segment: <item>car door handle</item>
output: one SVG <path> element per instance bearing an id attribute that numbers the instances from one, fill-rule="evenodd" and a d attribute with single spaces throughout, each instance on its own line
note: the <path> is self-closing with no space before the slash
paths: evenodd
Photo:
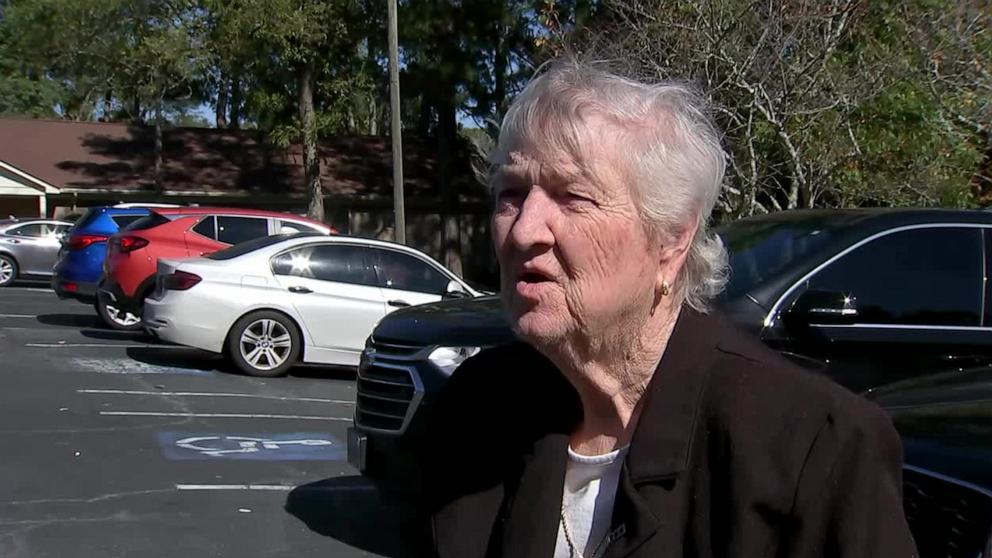
<path id="1" fill-rule="evenodd" d="M 21 243 L 21 241 L 17 239 L 7 239 L 7 242 L 11 244 L 17 244 Z"/>
<path id="2" fill-rule="evenodd" d="M 312 290 L 306 287 L 302 286 L 292 286 L 288 288 L 289 292 L 300 294 L 309 294 L 313 292 Z"/>
<path id="3" fill-rule="evenodd" d="M 396 299 L 398 300 L 390 300 L 386 303 L 390 306 L 397 307 L 408 307 L 412 305 L 404 300 L 400 300 Z"/>

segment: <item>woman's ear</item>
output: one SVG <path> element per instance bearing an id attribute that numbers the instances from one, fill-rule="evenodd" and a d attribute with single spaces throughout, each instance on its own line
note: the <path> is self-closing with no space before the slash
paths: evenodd
<path id="1" fill-rule="evenodd" d="M 691 226 L 685 227 L 674 235 L 668 236 L 667 241 L 663 242 L 659 255 L 658 268 L 658 274 L 656 278 L 656 292 L 661 293 L 666 290 L 670 291 L 686 260 L 689 248 L 698 229 L 698 223 Z"/>

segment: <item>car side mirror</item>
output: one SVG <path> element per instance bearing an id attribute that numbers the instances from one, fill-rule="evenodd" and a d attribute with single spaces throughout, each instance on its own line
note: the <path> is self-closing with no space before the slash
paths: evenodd
<path id="1" fill-rule="evenodd" d="M 855 323 L 859 315 L 856 297 L 835 291 L 809 290 L 799 296 L 789 309 L 786 315 L 786 324 L 792 326 L 807 327 L 820 324 L 831 325 L 842 325 Z"/>
<path id="2" fill-rule="evenodd" d="M 444 297 L 447 298 L 468 298 L 470 295 L 458 281 L 450 280 L 446 287 Z"/>

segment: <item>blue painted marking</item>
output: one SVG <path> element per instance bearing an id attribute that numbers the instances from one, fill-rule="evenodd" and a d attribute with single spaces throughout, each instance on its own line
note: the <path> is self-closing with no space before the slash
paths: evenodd
<path id="1" fill-rule="evenodd" d="M 275 434 L 253 433 L 233 433 L 165 431 L 155 433 L 165 458 L 172 460 L 219 460 L 298 461 L 339 461 L 346 459 L 346 446 L 335 437 L 327 433 L 313 432 L 300 432 Z"/>

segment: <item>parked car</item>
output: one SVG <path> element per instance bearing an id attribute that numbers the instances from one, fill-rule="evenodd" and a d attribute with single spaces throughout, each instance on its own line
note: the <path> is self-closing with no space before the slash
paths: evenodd
<path id="1" fill-rule="evenodd" d="M 162 258 L 181 259 L 202 256 L 242 242 L 272 235 L 301 232 L 330 234 L 334 231 L 324 224 L 294 215 L 270 211 L 208 207 L 184 207 L 180 208 L 157 208 L 119 233 L 111 237 L 102 279 L 97 292 L 96 310 L 101 317 L 111 328 L 122 330 L 140 330 L 144 300 L 154 289 L 158 259 Z"/>
<path id="2" fill-rule="evenodd" d="M 992 406 L 992 369 L 985 368 L 947 372 L 908 380 L 870 391 L 866 395 L 888 411 L 901 435 L 905 452 L 904 489 L 904 505 L 921 557 L 975 557 L 992 555 Z"/>
<path id="3" fill-rule="evenodd" d="M 257 376 L 278 376 L 298 362 L 356 366 L 368 335 L 383 316 L 396 309 L 455 297 L 478 296 L 477 291 L 425 254 L 406 246 L 376 240 L 302 233 L 254 240 L 199 258 L 184 261 L 160 260 L 157 288 L 145 303 L 144 327 L 163 340 L 225 354 L 245 373 Z"/>
<path id="4" fill-rule="evenodd" d="M 56 262 L 62 236 L 68 231 L 73 224 L 65 221 L 42 219 L 8 219 L 0 221 L 0 287 L 7 287 L 20 277 L 48 278 L 53 274 L 53 268 Z"/>
<path id="5" fill-rule="evenodd" d="M 115 206 L 102 206 L 88 208 L 69 230 L 67 235 L 63 240 L 52 282 L 53 291 L 62 299 L 74 299 L 89 304 L 95 304 L 97 287 L 101 276 L 109 238 L 127 226 L 148 215 L 150 211 L 149 207 L 130 204 L 123 204 Z"/>
<path id="6" fill-rule="evenodd" d="M 718 230 L 730 253 L 731 280 L 717 304 L 728 317 L 801 366 L 827 375 L 856 392 L 941 369 L 992 363 L 992 302 L 985 279 L 992 264 L 992 214 L 978 211 L 880 210 L 790 211 L 737 221 Z M 421 413 L 460 362 L 482 349 L 513 339 L 495 298 L 424 306 L 390 314 L 373 331 L 358 370 L 355 425 L 349 435 L 352 463 L 372 475 L 398 451 L 415 449 Z"/>

